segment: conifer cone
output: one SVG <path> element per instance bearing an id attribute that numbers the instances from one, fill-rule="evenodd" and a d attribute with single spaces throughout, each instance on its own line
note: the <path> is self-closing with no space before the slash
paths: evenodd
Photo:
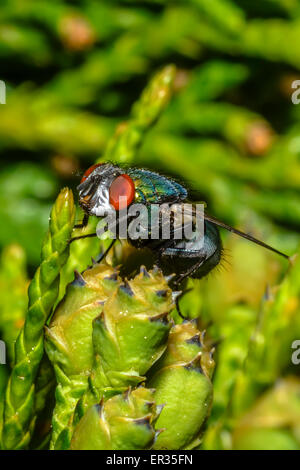
<path id="1" fill-rule="evenodd" d="M 139 274 L 133 279 L 120 284 L 104 305 L 102 314 L 94 321 L 93 339 L 96 364 L 94 374 L 95 382 L 98 389 L 110 388 L 124 390 L 130 385 L 135 385 L 144 380 L 144 376 L 156 360 L 160 358 L 167 346 L 168 337 L 171 326 L 171 322 L 168 315 L 173 308 L 172 291 L 168 286 L 161 271 L 157 267 L 148 272 L 142 267 Z"/>
<path id="2" fill-rule="evenodd" d="M 170 332 L 167 350 L 150 372 L 147 385 L 156 389 L 154 396 L 157 403 L 165 405 L 157 422 L 158 428 L 164 428 L 164 432 L 159 435 L 153 447 L 155 449 L 190 449 L 196 447 L 200 442 L 199 437 L 202 425 L 209 414 L 212 402 L 212 388 L 211 377 L 214 367 L 212 356 L 213 351 L 204 342 L 204 333 L 199 331 L 194 321 L 186 321 L 179 325 L 175 325 Z"/>
<path id="3" fill-rule="evenodd" d="M 69 448 L 73 428 L 90 407 L 101 401 L 102 397 L 107 398 L 125 391 L 130 386 L 136 386 L 145 380 L 145 374 L 165 351 L 171 324 L 169 313 L 174 307 L 171 290 L 159 269 L 155 268 L 148 272 L 143 266 L 135 279 L 122 281 L 115 269 L 102 262 L 91 267 L 82 274 L 76 273 L 75 279 L 67 288 L 66 296 L 58 306 L 46 333 L 46 350 L 55 370 L 58 383 L 56 394 L 56 405 L 53 417 L 53 431 L 51 448 Z"/>
<path id="4" fill-rule="evenodd" d="M 51 448 L 55 448 L 58 437 L 64 431 L 60 439 L 60 446 L 67 447 L 69 443 L 70 431 L 68 427 L 77 403 L 85 391 L 88 385 L 88 377 L 93 365 L 93 351 L 92 338 L 93 320 L 99 315 L 108 296 L 116 289 L 119 282 L 117 271 L 105 263 L 95 264 L 82 274 L 75 272 L 75 280 L 68 285 L 65 297 L 58 306 L 46 331 L 45 347 L 49 358 L 53 365 L 58 383 L 56 391 L 56 404 L 52 420 L 53 430 Z"/>
<path id="5" fill-rule="evenodd" d="M 158 416 L 160 411 L 160 407 L 156 407 L 153 396 L 155 391 L 140 387 L 133 391 L 129 389 L 122 394 L 116 395 L 105 402 L 102 400 L 100 404 L 93 405 L 84 416 L 76 427 L 71 443 L 71 450 L 138 450 L 150 448 L 160 431 L 155 431 L 154 427 L 154 423 Z"/>

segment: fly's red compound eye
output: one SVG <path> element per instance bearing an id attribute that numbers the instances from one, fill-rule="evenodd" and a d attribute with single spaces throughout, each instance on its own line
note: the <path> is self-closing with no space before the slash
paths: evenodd
<path id="1" fill-rule="evenodd" d="M 95 164 L 88 168 L 83 175 L 82 179 L 81 180 L 80 184 L 84 182 L 87 178 L 95 169 L 101 165 L 103 164 L 101 163 L 97 164 Z"/>
<path id="2" fill-rule="evenodd" d="M 124 209 L 130 205 L 134 198 L 135 194 L 135 188 L 133 180 L 126 174 L 122 174 L 115 179 L 112 183 L 109 190 L 109 199 L 110 203 L 116 210 L 120 210 Z M 127 198 L 125 199 L 120 199 L 121 198 Z"/>

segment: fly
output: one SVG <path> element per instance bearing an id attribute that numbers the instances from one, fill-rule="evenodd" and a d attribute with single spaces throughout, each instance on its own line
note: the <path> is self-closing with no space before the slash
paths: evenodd
<path id="1" fill-rule="evenodd" d="M 82 224 L 76 226 L 76 228 L 87 226 L 89 216 L 102 217 L 113 210 L 118 215 L 122 209 L 128 208 L 135 203 L 140 203 L 150 207 L 151 204 L 160 205 L 165 203 L 181 205 L 188 201 L 188 192 L 185 187 L 172 179 L 155 172 L 138 168 L 124 168 L 108 162 L 91 166 L 84 174 L 78 187 L 79 195 L 79 203 L 85 214 Z M 167 240 L 160 238 L 156 240 L 132 239 L 128 233 L 128 241 L 135 247 L 147 247 L 156 255 L 157 263 L 162 269 L 165 274 L 175 273 L 174 285 L 180 285 L 185 278 L 190 277 L 199 279 L 205 276 L 220 263 L 222 251 L 222 244 L 218 228 L 221 227 L 263 247 L 289 260 L 287 255 L 248 234 L 234 228 L 205 213 L 204 218 L 204 231 L 202 248 L 192 247 L 190 241 L 184 238 L 178 239 L 171 238 Z M 94 233 L 80 236 L 72 239 L 74 240 L 98 235 Z M 115 238 L 103 255 L 104 258 L 117 239 Z"/>

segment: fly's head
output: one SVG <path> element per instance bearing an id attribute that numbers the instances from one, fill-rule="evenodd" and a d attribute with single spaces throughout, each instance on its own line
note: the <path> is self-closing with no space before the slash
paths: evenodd
<path id="1" fill-rule="evenodd" d="M 79 203 L 82 208 L 87 214 L 102 217 L 116 210 L 118 211 L 127 207 L 133 202 L 135 195 L 135 186 L 133 181 L 129 175 L 125 173 L 123 169 L 109 163 L 92 165 L 84 174 L 80 184 L 77 188 L 79 192 Z"/>

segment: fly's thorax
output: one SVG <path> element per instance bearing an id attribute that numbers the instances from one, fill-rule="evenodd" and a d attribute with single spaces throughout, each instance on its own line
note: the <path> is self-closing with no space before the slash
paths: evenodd
<path id="1" fill-rule="evenodd" d="M 158 204 L 165 202 L 185 201 L 187 197 L 187 190 L 180 184 L 172 179 L 155 172 L 149 170 L 138 168 L 131 168 L 126 171 L 135 183 L 136 195 L 135 201 L 139 203 Z"/>

